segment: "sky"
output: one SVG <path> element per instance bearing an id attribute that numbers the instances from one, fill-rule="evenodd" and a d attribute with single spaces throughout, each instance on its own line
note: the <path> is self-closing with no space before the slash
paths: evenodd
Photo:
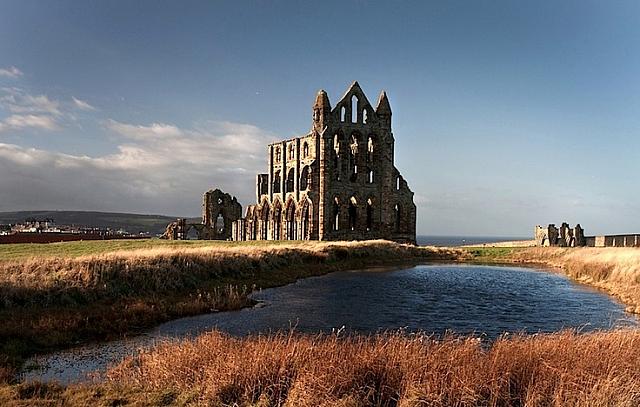
<path id="1" fill-rule="evenodd" d="M 397 166 L 416 195 L 418 235 L 531 236 L 535 224 L 581 223 L 587 234 L 640 232 L 640 161 L 640 1 L 598 1 L 359 1 L 64 1 L 0 0 L 0 211 L 29 210 L 90 210 L 199 216 L 202 192 L 217 187 L 236 196 L 244 206 L 255 202 L 255 174 L 266 170 L 266 143 L 307 133 L 311 126 L 311 109 L 317 90 L 325 89 L 334 105 L 353 80 L 357 80 L 372 103 L 384 88 L 391 102 Z"/>

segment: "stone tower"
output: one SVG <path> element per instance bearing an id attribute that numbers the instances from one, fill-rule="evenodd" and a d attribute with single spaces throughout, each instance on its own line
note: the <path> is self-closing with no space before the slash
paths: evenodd
<path id="1" fill-rule="evenodd" d="M 246 216 L 234 224 L 233 238 L 237 240 L 298 240 L 353 240 L 382 238 L 401 242 L 416 243 L 416 207 L 413 201 L 413 194 L 394 164 L 394 139 L 391 127 L 392 112 L 386 92 L 381 93 L 375 108 L 370 103 L 358 83 L 354 82 L 333 108 L 325 91 L 319 90 L 313 105 L 311 131 L 307 135 L 274 143 L 268 146 L 269 173 L 258 174 L 256 185 L 257 204 L 247 208 Z"/>

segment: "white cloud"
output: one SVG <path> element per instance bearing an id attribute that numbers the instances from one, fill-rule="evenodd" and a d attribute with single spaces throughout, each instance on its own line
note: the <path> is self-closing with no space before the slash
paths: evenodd
<path id="1" fill-rule="evenodd" d="M 17 115 L 15 114 L 8 117 L 1 122 L 0 123 L 0 133 L 4 130 L 12 129 L 33 128 L 47 130 L 56 130 L 60 128 L 52 117 L 43 115 L 34 115 L 30 114 L 26 115 Z"/>
<path id="2" fill-rule="evenodd" d="M 270 134 L 252 125 L 225 122 L 221 123 L 209 123 L 196 129 L 183 129 L 170 124 L 156 123 L 148 125 L 138 125 L 109 120 L 103 126 L 121 139 L 114 152 L 94 157 L 66 154 L 0 143 L 0 190 L 12 192 L 0 202 L 0 210 L 33 209 L 86 209 L 127 211 L 181 215 L 195 215 L 199 213 L 202 193 L 209 188 L 218 187 L 236 196 L 245 204 L 254 203 L 255 173 L 266 171 L 266 144 L 274 140 Z"/>
<path id="3" fill-rule="evenodd" d="M 74 102 L 75 107 L 81 110 L 88 111 L 93 111 L 97 110 L 97 109 L 86 101 L 77 98 L 72 96 L 73 104 Z"/>
<path id="4" fill-rule="evenodd" d="M 1 88 L 2 94 L 0 97 L 0 106 L 13 113 L 18 113 L 22 114 L 27 113 L 31 113 L 46 114 L 56 116 L 62 115 L 60 108 L 60 102 L 51 99 L 45 95 L 38 95 L 34 96 L 27 93 L 23 90 L 19 88 Z"/>
<path id="5" fill-rule="evenodd" d="M 0 68 L 0 77 L 7 77 L 13 79 L 23 76 L 23 72 L 18 69 L 17 67 L 13 66 L 6 68 Z"/>

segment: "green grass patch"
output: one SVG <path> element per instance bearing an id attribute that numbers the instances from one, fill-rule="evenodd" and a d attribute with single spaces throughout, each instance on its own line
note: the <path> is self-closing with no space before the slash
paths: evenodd
<path id="1" fill-rule="evenodd" d="M 118 251 L 161 248 L 232 247 L 278 245 L 282 244 L 295 245 L 297 241 L 252 241 L 246 242 L 199 240 L 176 241 L 157 239 L 142 239 L 138 240 L 99 240 L 66 242 L 42 244 L 35 243 L 17 244 L 0 244 L 0 261 L 26 260 L 32 258 L 74 258 L 91 255 L 98 255 Z"/>

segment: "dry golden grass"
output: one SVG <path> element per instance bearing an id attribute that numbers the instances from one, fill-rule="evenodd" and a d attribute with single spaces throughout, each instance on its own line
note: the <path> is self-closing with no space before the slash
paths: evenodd
<path id="1" fill-rule="evenodd" d="M 449 337 L 439 340 L 420 335 L 408 336 L 398 334 L 350 337 L 281 335 L 238 339 L 214 332 L 180 343 L 166 343 L 122 363 L 108 372 L 110 385 L 139 390 L 145 395 L 170 390 L 178 395 L 189 394 L 198 405 L 280 406 L 596 406 L 637 406 L 640 402 L 640 331 L 617 331 L 581 335 L 570 332 L 529 336 L 518 336 L 498 339 L 489 349 L 484 349 L 478 339 Z"/>
<path id="2" fill-rule="evenodd" d="M 561 248 L 548 247 L 544 248 L 530 248 L 511 252 L 509 256 L 511 260 L 519 262 L 536 263 L 560 269 L 569 276 L 579 281 L 605 290 L 618 298 L 626 305 L 629 312 L 640 313 L 640 248 L 617 248 L 613 247 L 601 248 Z"/>
<path id="3" fill-rule="evenodd" d="M 16 306 L 35 305 L 40 306 L 89 302 L 101 298 L 108 298 L 147 293 L 155 294 L 172 291 L 197 288 L 203 280 L 219 279 L 226 276 L 236 277 L 305 265 L 327 265 L 348 263 L 352 265 L 419 260 L 453 260 L 463 255 L 461 250 L 451 249 L 421 248 L 384 241 L 342 242 L 337 243 L 315 242 L 298 243 L 290 245 L 283 244 L 199 247 L 192 248 L 170 247 L 120 251 L 74 258 L 66 257 L 56 257 L 32 258 L 20 261 L 7 261 L 0 263 L 0 309 Z"/>

